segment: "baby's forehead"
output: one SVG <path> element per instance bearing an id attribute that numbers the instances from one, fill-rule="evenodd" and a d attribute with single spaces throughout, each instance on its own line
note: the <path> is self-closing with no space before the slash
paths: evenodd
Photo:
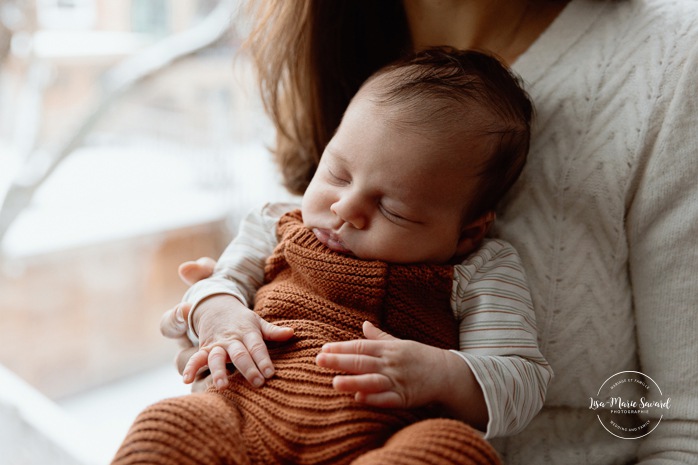
<path id="1" fill-rule="evenodd" d="M 426 140 L 428 149 L 421 152 L 421 156 L 425 158 L 425 164 L 447 171 L 457 170 L 470 175 L 479 170 L 474 168 L 478 160 L 483 161 L 491 155 L 487 132 L 497 125 L 490 110 L 479 100 L 461 98 L 457 95 L 442 93 L 433 94 L 419 88 L 406 87 L 399 92 L 395 92 L 395 87 L 400 85 L 402 76 L 399 69 L 375 76 L 368 80 L 351 102 L 355 105 L 370 105 L 369 117 L 382 122 L 405 135 L 417 135 Z M 444 157 L 452 162 L 444 163 Z"/>
<path id="2" fill-rule="evenodd" d="M 401 75 L 394 71 L 372 77 L 359 91 L 354 98 L 367 100 L 375 104 L 375 112 L 388 118 L 394 123 L 410 124 L 412 130 L 439 134 L 443 136 L 449 133 L 481 129 L 484 124 L 492 124 L 496 119 L 491 107 L 483 96 L 476 98 L 453 90 L 447 91 L 445 89 L 423 83 L 417 85 L 401 80 Z"/>

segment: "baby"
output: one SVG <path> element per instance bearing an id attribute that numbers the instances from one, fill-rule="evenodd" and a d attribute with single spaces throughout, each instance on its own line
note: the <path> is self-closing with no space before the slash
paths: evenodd
<path id="1" fill-rule="evenodd" d="M 149 455 L 170 458 L 146 463 L 175 463 L 184 460 L 233 463 L 397 463 L 447 457 L 443 463 L 461 463 L 465 456 L 477 463 L 497 463 L 496 453 L 466 422 L 486 431 L 487 437 L 511 433 L 525 426 L 540 408 L 552 373 L 537 347 L 534 314 L 518 256 L 508 243 L 484 238 L 494 218 L 495 205 L 522 172 L 528 148 L 532 106 L 515 79 L 496 59 L 481 53 L 438 48 L 425 50 L 387 67 L 370 77 L 352 100 L 337 131 L 326 148 L 300 207 L 275 203 L 251 214 L 219 261 L 214 276 L 193 286 L 185 298 L 195 305 L 188 316 L 192 337 L 197 336 L 201 347 L 184 369 L 184 382 L 191 382 L 199 369 L 209 366 L 215 386 L 204 393 L 163 401 L 145 411 L 134 424 L 114 463 L 131 463 Z M 167 431 L 167 440 L 147 436 L 153 431 Z M 225 362 L 232 361 L 236 370 L 229 375 Z"/>

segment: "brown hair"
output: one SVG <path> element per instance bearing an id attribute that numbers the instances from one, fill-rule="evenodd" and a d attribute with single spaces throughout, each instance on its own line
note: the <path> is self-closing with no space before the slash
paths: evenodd
<path id="1" fill-rule="evenodd" d="M 321 155 L 340 122 L 348 103 L 366 79 L 377 70 L 411 50 L 408 27 L 401 0 L 255 0 L 251 10 L 256 26 L 246 43 L 258 72 L 258 76 L 263 102 L 277 130 L 277 139 L 274 153 L 286 186 L 293 193 L 302 194 L 313 176 Z"/>
<path id="2" fill-rule="evenodd" d="M 472 50 L 465 51 L 447 47 L 435 47 L 416 52 L 380 70 L 369 78 L 362 89 L 370 87 L 371 99 L 377 104 L 391 110 L 391 123 L 411 132 L 421 132 L 435 139 L 435 144 L 443 144 L 448 151 L 454 146 L 459 154 L 469 155 L 473 149 L 477 158 L 463 156 L 463 163 L 474 163 L 477 177 L 475 200 L 464 213 L 464 221 L 469 222 L 494 209 L 499 201 L 518 178 L 526 161 L 529 148 L 533 106 L 518 77 L 491 54 Z M 466 141 L 473 142 L 470 147 Z"/>

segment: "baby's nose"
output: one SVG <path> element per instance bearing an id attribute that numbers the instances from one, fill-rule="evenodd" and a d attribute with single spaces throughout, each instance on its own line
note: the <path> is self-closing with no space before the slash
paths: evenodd
<path id="1" fill-rule="evenodd" d="M 361 230 L 365 228 L 367 223 L 367 217 L 365 209 L 360 200 L 352 196 L 345 196 L 340 199 L 331 205 L 330 209 L 342 222 L 350 224 L 353 228 Z"/>

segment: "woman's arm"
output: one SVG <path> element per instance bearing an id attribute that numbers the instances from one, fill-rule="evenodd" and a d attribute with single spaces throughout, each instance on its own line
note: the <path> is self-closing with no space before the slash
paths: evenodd
<path id="1" fill-rule="evenodd" d="M 633 194 L 626 221 L 629 249 L 629 268 L 633 292 L 640 370 L 656 381 L 664 395 L 671 398 L 671 409 L 664 410 L 660 425 L 642 441 L 639 450 L 640 463 L 664 464 L 698 463 L 698 345 L 695 340 L 698 329 L 698 51 L 695 39 L 689 37 L 682 44 L 693 49 L 684 62 L 674 64 L 665 75 L 665 86 L 659 90 L 655 113 L 648 129 L 647 151 L 637 169 L 638 187 Z"/>

